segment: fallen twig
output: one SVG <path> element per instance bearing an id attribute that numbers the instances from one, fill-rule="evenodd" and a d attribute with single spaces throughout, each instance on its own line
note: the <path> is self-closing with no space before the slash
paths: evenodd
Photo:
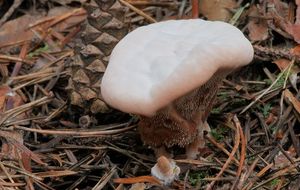
<path id="1" fill-rule="evenodd" d="M 228 158 L 223 166 L 221 170 L 217 175 L 215 178 L 216 179 L 209 184 L 208 185 L 206 189 L 207 190 L 211 190 L 213 187 L 216 181 L 221 176 L 225 170 L 229 165 L 231 161 L 232 159 L 233 161 L 234 155 L 238 149 L 240 142 L 240 131 L 239 127 L 235 121 L 237 121 L 237 118 L 234 118 L 235 126 L 236 127 L 235 132 L 236 130 L 235 137 L 235 141 L 234 146 L 231 153 L 230 154 Z M 236 116 L 237 115 L 233 116 L 236 117 Z"/>

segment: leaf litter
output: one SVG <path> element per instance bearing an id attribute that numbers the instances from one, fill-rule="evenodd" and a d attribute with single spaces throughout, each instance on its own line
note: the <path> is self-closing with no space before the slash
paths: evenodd
<path id="1" fill-rule="evenodd" d="M 35 0 L 35 5 L 20 1 L 12 5 L 0 2 L 0 9 L 12 16 L 2 16 L 4 22 L 0 31 L 0 137 L 1 141 L 0 164 L 0 189 L 163 189 L 298 189 L 300 180 L 299 169 L 300 141 L 300 102 L 299 85 L 300 1 L 269 0 L 263 1 L 228 0 L 191 2 L 184 0 L 178 1 L 166 0 L 162 1 L 142 0 L 138 1 L 124 0 L 120 1 L 126 10 L 126 22 L 132 30 L 137 27 L 162 20 L 198 17 L 213 20 L 231 21 L 244 32 L 253 44 L 255 51 L 255 59 L 252 64 L 234 73 L 225 80 L 219 92 L 209 123 L 215 131 L 213 135 L 206 137 L 209 142 L 207 149 L 198 160 L 188 160 L 175 158 L 183 171 L 178 180 L 173 183 L 171 187 L 163 187 L 150 176 L 150 169 L 156 160 L 151 149 L 142 145 L 136 130 L 137 121 L 135 117 L 114 111 L 105 115 L 87 116 L 81 120 L 72 110 L 65 90 L 70 60 L 75 53 L 72 48 L 81 31 L 81 23 L 86 22 L 87 12 L 79 7 L 83 4 L 93 2 L 73 0 L 61 1 L 52 0 L 47 3 Z"/>

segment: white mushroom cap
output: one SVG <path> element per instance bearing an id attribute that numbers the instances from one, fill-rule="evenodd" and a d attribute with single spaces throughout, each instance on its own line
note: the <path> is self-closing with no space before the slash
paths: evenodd
<path id="1" fill-rule="evenodd" d="M 218 21 L 206 21 L 199 19 L 193 19 L 189 20 L 171 20 L 148 25 L 138 28 L 126 36 L 117 44 L 112 53 L 110 59 L 109 64 L 103 77 L 101 87 L 101 92 L 104 99 L 109 105 L 122 111 L 147 116 L 152 116 L 160 109 L 166 106 L 171 102 L 206 83 L 217 71 L 230 70 L 246 65 L 253 59 L 254 50 L 251 44 L 239 29 L 227 23 Z"/>

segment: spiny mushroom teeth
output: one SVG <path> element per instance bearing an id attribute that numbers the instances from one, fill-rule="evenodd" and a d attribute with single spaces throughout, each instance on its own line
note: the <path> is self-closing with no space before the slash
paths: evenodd
<path id="1" fill-rule="evenodd" d="M 190 143 L 195 139 L 197 135 L 197 131 L 196 127 L 191 131 L 187 130 L 187 128 L 182 127 L 182 124 L 176 122 L 170 118 L 163 112 L 158 112 L 155 116 L 151 117 L 141 117 L 138 129 L 142 139 L 144 143 L 153 147 L 157 147 L 162 146 L 171 147 L 175 145 L 178 145 L 182 147 Z"/>

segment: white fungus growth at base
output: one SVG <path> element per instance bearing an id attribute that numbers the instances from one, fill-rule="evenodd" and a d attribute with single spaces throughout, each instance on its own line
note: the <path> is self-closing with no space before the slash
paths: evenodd
<path id="1" fill-rule="evenodd" d="M 174 180 L 178 178 L 180 172 L 180 168 L 178 167 L 174 161 L 175 160 L 170 160 L 163 156 L 162 156 L 158 158 L 157 162 L 151 169 L 151 175 L 157 178 L 165 185 L 170 185 Z"/>

